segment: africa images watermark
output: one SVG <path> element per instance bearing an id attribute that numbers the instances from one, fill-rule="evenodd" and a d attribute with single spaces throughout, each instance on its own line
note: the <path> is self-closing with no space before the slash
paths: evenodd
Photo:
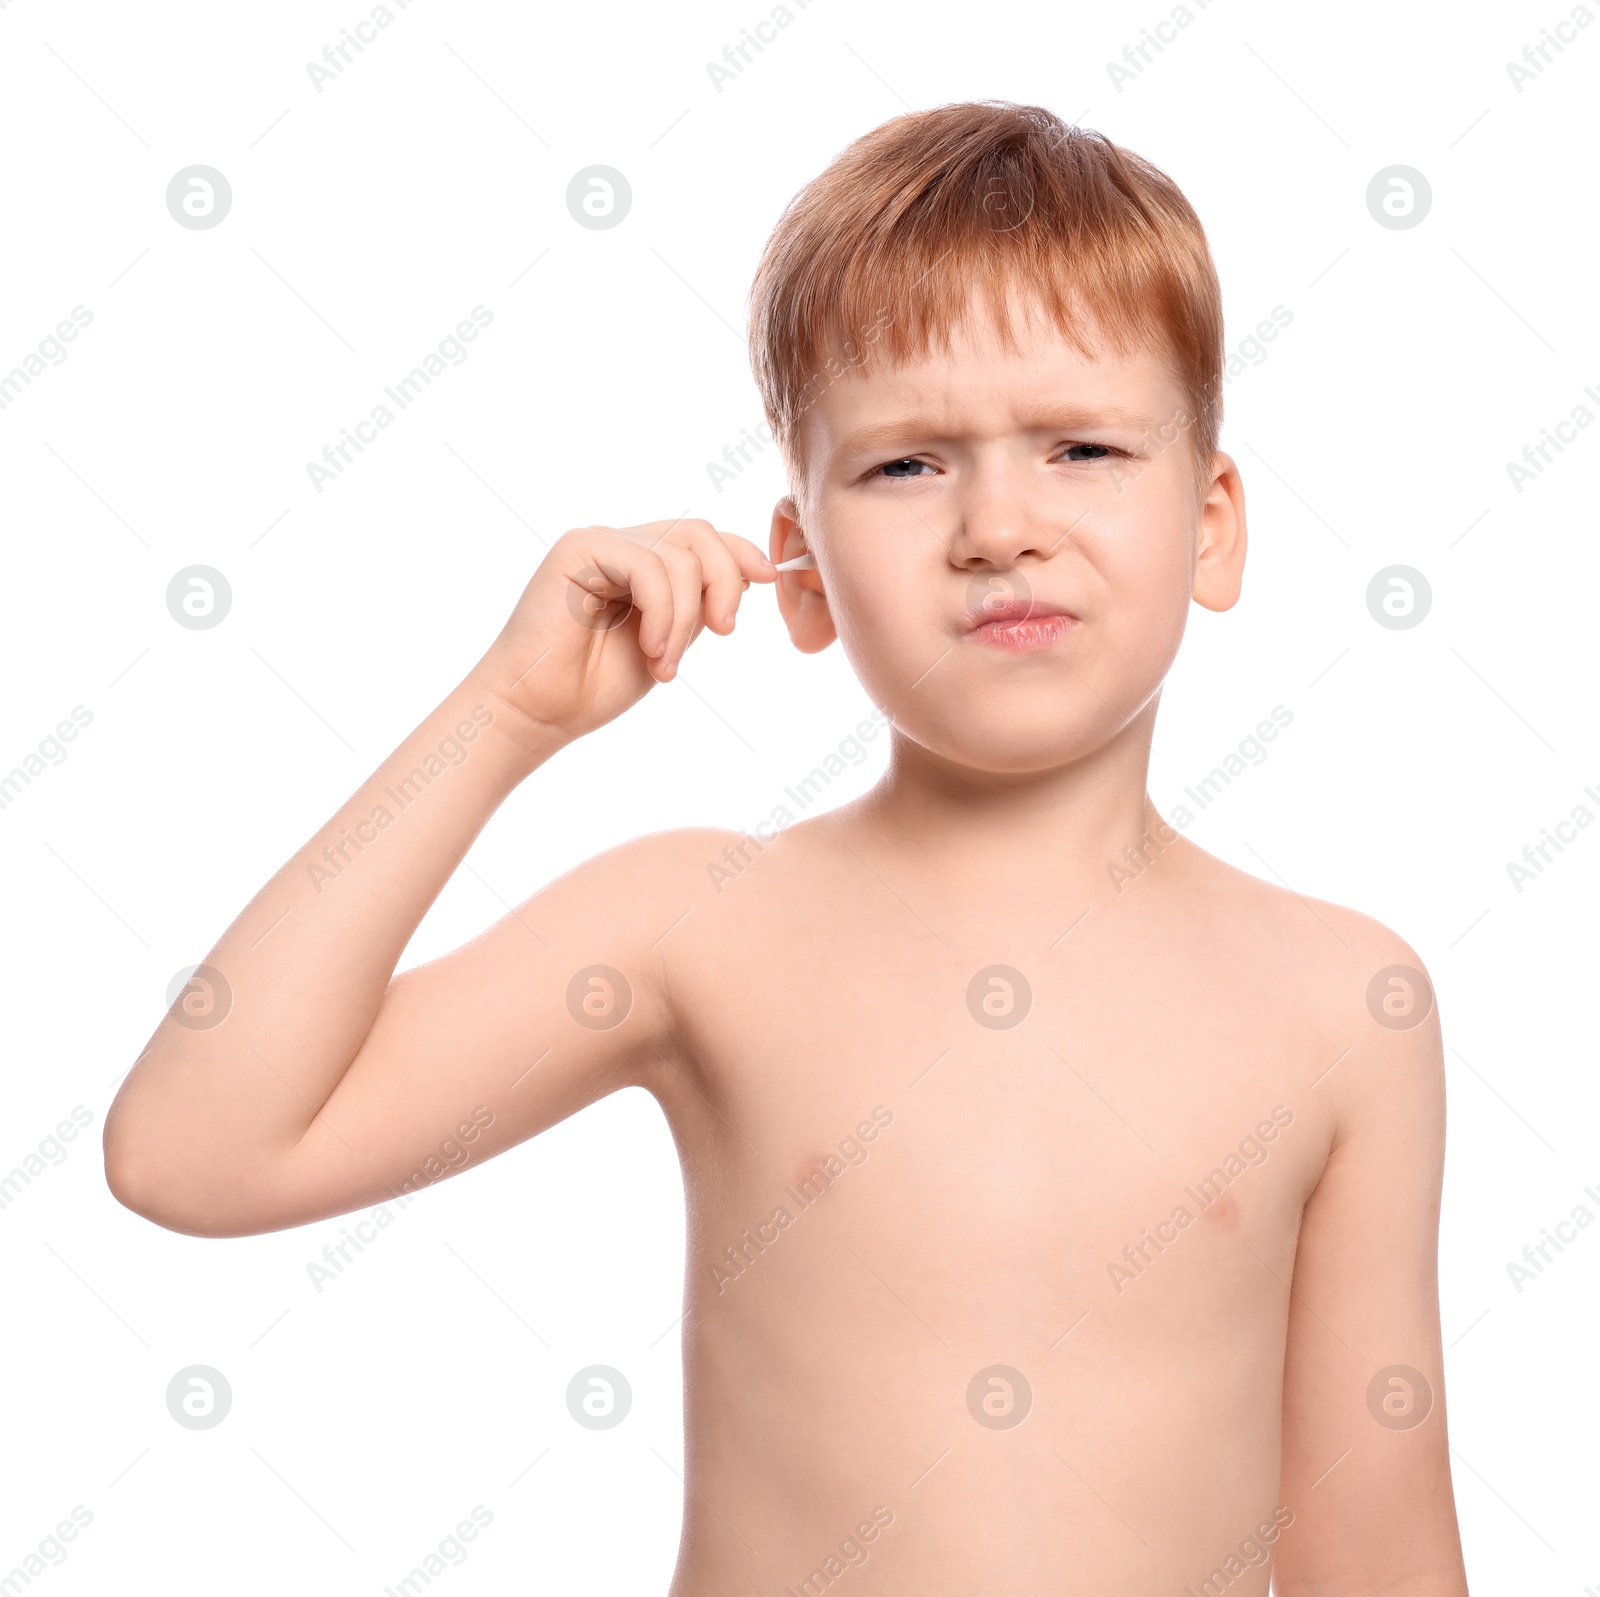
<path id="1" fill-rule="evenodd" d="M 1293 722 L 1293 712 L 1280 704 L 1273 707 L 1269 717 L 1258 722 L 1254 732 L 1246 736 L 1209 773 L 1182 791 L 1196 805 L 1195 811 L 1182 804 L 1173 807 L 1171 822 L 1161 821 L 1152 831 L 1147 829 L 1136 842 L 1123 847 L 1121 859 L 1107 862 L 1108 875 L 1119 893 L 1145 873 L 1186 828 L 1250 767 L 1264 763 L 1270 751 L 1267 747 Z"/>
<path id="2" fill-rule="evenodd" d="M 1563 52 L 1566 46 L 1577 41 L 1581 30 L 1590 26 L 1596 18 L 1589 5 L 1579 4 L 1552 28 L 1541 28 L 1539 43 L 1525 46 L 1521 54 L 1521 60 L 1508 62 L 1506 68 L 1515 91 L 1520 95 L 1527 84 L 1533 82 L 1552 64 L 1555 57 Z"/>
<path id="3" fill-rule="evenodd" d="M 860 1567 L 868 1561 L 872 1545 L 887 1528 L 895 1523 L 895 1514 L 887 1506 L 879 1504 L 872 1509 L 871 1517 L 858 1523 L 854 1531 L 839 1542 L 836 1553 L 831 1553 L 819 1562 L 804 1579 L 784 1588 L 784 1597 L 821 1597 L 852 1568 Z"/>
<path id="4" fill-rule="evenodd" d="M 67 347 L 94 320 L 93 313 L 80 304 L 72 308 L 69 319 L 64 319 L 31 350 L 22 358 L 21 362 L 0 378 L 0 410 L 4 410 L 19 398 L 25 387 L 29 386 L 51 366 L 59 366 L 65 362 L 70 352 Z"/>
<path id="5" fill-rule="evenodd" d="M 888 714 L 875 705 L 870 717 L 859 722 L 853 732 L 842 739 L 808 775 L 783 789 L 786 798 L 792 801 L 802 814 L 850 767 L 864 763 L 868 752 L 864 745 L 874 740 L 881 728 L 891 723 Z M 800 817 L 780 802 L 766 819 L 756 822 L 752 832 L 740 832 L 740 842 L 727 844 L 718 860 L 708 861 L 706 869 L 719 894 L 752 863 L 752 848 L 757 855 L 776 835 Z"/>
<path id="6" fill-rule="evenodd" d="M 482 704 L 472 707 L 471 719 L 458 724 L 455 736 L 447 736 L 405 776 L 383 790 L 395 809 L 380 801 L 369 818 L 355 822 L 353 828 L 342 827 L 338 841 L 324 843 L 319 855 L 307 860 L 307 870 L 318 894 L 326 883 L 337 880 L 354 859 L 375 843 L 400 815 L 418 801 L 449 767 L 463 765 L 481 730 L 493 724 L 493 712 Z"/>
<path id="7" fill-rule="evenodd" d="M 340 1243 L 324 1245 L 320 1261 L 307 1262 L 307 1276 L 318 1296 L 352 1264 L 351 1249 L 358 1255 L 395 1221 L 396 1215 L 412 1202 L 417 1191 L 468 1165 L 474 1142 L 496 1119 L 495 1113 L 484 1104 L 474 1107 L 471 1119 L 459 1124 L 456 1135 L 442 1140 L 436 1153 L 430 1156 L 397 1188 L 390 1188 L 394 1208 L 387 1202 L 378 1204 L 351 1227 L 342 1227 Z"/>
<path id="8" fill-rule="evenodd" d="M 1136 80 L 1169 45 L 1177 41 L 1183 31 L 1196 20 L 1196 13 L 1207 9 L 1212 0 L 1194 0 L 1194 10 L 1184 4 L 1176 5 L 1170 14 L 1156 23 L 1153 28 L 1143 28 L 1138 40 L 1124 47 L 1119 61 L 1107 62 L 1106 69 L 1113 86 L 1120 95 L 1125 84 Z"/>
<path id="9" fill-rule="evenodd" d="M 1595 419 L 1595 413 L 1580 401 L 1566 417 L 1551 427 L 1541 428 L 1540 440 L 1524 447 L 1521 462 L 1507 461 L 1506 470 L 1514 491 L 1520 495 L 1526 485 L 1536 480 L 1552 462 L 1551 450 L 1560 455 L 1568 445 L 1577 442 L 1580 431 L 1589 427 Z M 1582 392 L 1600 409 L 1600 391 L 1590 384 Z"/>
<path id="10" fill-rule="evenodd" d="M 70 1517 L 58 1522 L 53 1532 L 48 1533 L 4 1575 L 0 1575 L 0 1592 L 7 1597 L 20 1593 L 51 1566 L 58 1566 L 68 1558 L 70 1545 L 94 1520 L 94 1513 L 81 1503 L 71 1508 Z"/>
<path id="11" fill-rule="evenodd" d="M 64 745 L 75 741 L 80 731 L 92 723 L 94 715 L 81 704 L 73 706 L 70 717 L 59 721 L 53 732 L 41 739 L 36 748 L 29 751 L 11 771 L 0 777 L 0 810 L 9 808 L 27 787 L 49 767 L 64 763 L 69 751 Z"/>
<path id="12" fill-rule="evenodd" d="M 798 1187 L 785 1187 L 784 1200 L 794 1203 L 794 1214 L 783 1202 L 776 1205 L 769 1219 L 741 1232 L 739 1241 L 724 1248 L 722 1258 L 708 1264 L 720 1295 L 729 1283 L 742 1277 L 765 1252 L 795 1223 L 798 1217 L 820 1201 L 847 1170 L 865 1163 L 880 1133 L 895 1121 L 893 1112 L 881 1104 L 872 1107 L 870 1117 L 860 1122 L 853 1133 L 837 1143 L 837 1151 L 816 1157 L 809 1171 L 799 1176 Z"/>
<path id="13" fill-rule="evenodd" d="M 1519 1296 L 1525 1285 L 1539 1278 L 1552 1262 L 1551 1249 L 1558 1255 L 1579 1238 L 1580 1233 L 1595 1223 L 1595 1212 L 1585 1204 L 1579 1203 L 1573 1207 L 1568 1217 L 1557 1222 L 1554 1227 L 1543 1227 L 1540 1241 L 1523 1247 L 1521 1263 L 1513 1261 L 1506 1265 L 1508 1278 Z M 1600 1207 L 1600 1191 L 1591 1185 L 1584 1188 L 1584 1195 Z"/>
<path id="14" fill-rule="evenodd" d="M 706 69 L 715 92 L 719 94 L 747 70 L 754 58 L 779 39 L 781 31 L 797 21 L 796 13 L 807 9 L 812 0 L 794 0 L 794 11 L 787 4 L 778 4 L 751 28 L 741 28 L 738 40 L 724 47 L 721 58 L 707 63 Z"/>
<path id="15" fill-rule="evenodd" d="M 770 424 L 762 419 L 754 429 L 742 428 L 738 442 L 724 446 L 720 460 L 707 461 L 706 470 L 715 491 L 720 495 L 725 484 L 738 478 L 755 457 L 759 456 L 776 441 Z"/>
<path id="16" fill-rule="evenodd" d="M 1207 380 L 1201 411 L 1212 409 L 1216 403 L 1215 396 L 1245 371 L 1262 365 L 1271 353 L 1270 346 L 1294 320 L 1294 312 L 1280 302 L 1232 350 L 1225 350 L 1220 380 Z M 1143 428 L 1140 435 L 1140 454 L 1132 458 L 1114 461 L 1109 474 L 1120 494 L 1170 448 L 1183 439 L 1200 422 L 1200 413 L 1181 403 L 1164 422 Z"/>
<path id="17" fill-rule="evenodd" d="M 1273 1106 L 1270 1117 L 1257 1125 L 1254 1135 L 1247 1136 L 1215 1167 L 1193 1187 L 1186 1186 L 1183 1193 L 1195 1205 L 1192 1213 L 1187 1204 L 1177 1205 L 1168 1219 L 1156 1223 L 1153 1236 L 1148 1228 L 1142 1231 L 1138 1240 L 1123 1249 L 1123 1263 L 1107 1263 L 1109 1277 L 1118 1294 L 1139 1277 L 1203 1215 L 1215 1207 L 1218 1218 L 1236 1223 L 1236 1201 L 1226 1197 L 1231 1184 L 1243 1176 L 1248 1168 L 1265 1164 L 1280 1133 L 1295 1122 L 1293 1111 L 1282 1105 Z"/>
<path id="18" fill-rule="evenodd" d="M 342 428 L 339 442 L 323 447 L 321 464 L 312 460 L 306 467 L 313 488 L 319 495 L 329 483 L 335 482 L 352 461 L 351 450 L 359 454 L 396 420 L 397 412 L 406 410 L 446 369 L 446 364 L 460 366 L 469 355 L 467 347 L 494 318 L 493 313 L 480 304 L 473 307 L 469 319 L 464 319 L 398 383 L 383 390 L 396 409 L 379 402 L 368 417 L 356 423 L 354 428 Z"/>
<path id="19" fill-rule="evenodd" d="M 62 1164 L 70 1153 L 67 1145 L 76 1139 L 80 1131 L 92 1124 L 93 1115 L 84 1105 L 78 1104 L 71 1110 L 69 1118 L 62 1119 L 51 1134 L 47 1135 L 6 1174 L 0 1178 L 0 1210 L 9 1207 L 38 1178 L 50 1167 Z"/>
<path id="20" fill-rule="evenodd" d="M 325 46 L 322 52 L 322 64 L 307 62 L 306 70 L 316 93 L 321 94 L 326 86 L 336 81 L 358 54 L 380 37 L 380 30 L 389 27 L 396 19 L 395 11 L 405 11 L 412 0 L 393 0 L 394 10 L 385 4 L 375 5 L 369 16 L 357 22 L 353 28 L 342 28 L 340 39 L 336 44 Z"/>
<path id="21" fill-rule="evenodd" d="M 1205 776 L 1182 791 L 1197 807 L 1193 812 L 1184 805 L 1175 805 L 1172 812 L 1172 824 L 1181 830 L 1192 824 L 1198 812 L 1206 809 L 1235 780 L 1251 767 L 1264 763 L 1271 751 L 1268 747 L 1294 720 L 1293 712 L 1281 704 L 1273 706 L 1268 717 L 1258 722 L 1253 733 L 1246 736 Z"/>
<path id="22" fill-rule="evenodd" d="M 1540 841 L 1523 846 L 1521 864 L 1513 860 L 1505 865 L 1509 879 L 1517 894 L 1521 894 L 1526 886 L 1536 880 L 1552 862 L 1551 851 L 1558 855 L 1578 840 L 1582 832 L 1594 823 L 1596 813 L 1581 802 L 1573 807 L 1568 817 L 1555 823 L 1554 827 L 1542 827 Z M 1584 788 L 1584 795 L 1600 810 L 1600 791 L 1591 785 Z"/>
<path id="23" fill-rule="evenodd" d="M 1284 1531 L 1295 1523 L 1295 1514 L 1284 1505 L 1279 1505 L 1271 1518 L 1258 1525 L 1254 1534 L 1244 1538 L 1235 1552 L 1227 1556 L 1209 1574 L 1183 1590 L 1183 1597 L 1218 1597 L 1253 1568 L 1260 1568 L 1272 1559 L 1272 1545 Z"/>
<path id="24" fill-rule="evenodd" d="M 453 1531 L 442 1538 L 431 1551 L 398 1582 L 384 1588 L 385 1597 L 417 1597 L 450 1567 L 458 1566 L 468 1560 L 470 1544 L 495 1520 L 493 1512 L 480 1503 L 472 1508 L 470 1518 L 458 1522 Z"/>
<path id="25" fill-rule="evenodd" d="M 841 354 L 829 354 L 799 389 L 799 399 L 790 425 L 792 431 L 802 417 L 832 385 L 848 373 L 863 366 L 891 319 L 887 307 L 880 307 L 874 314 L 873 322 L 862 331 L 860 344 L 850 337 L 843 341 Z M 763 420 L 753 429 L 742 427 L 739 442 L 723 446 L 720 461 L 709 461 L 705 467 L 715 492 L 720 494 L 725 484 L 736 480 L 754 459 L 776 440 L 770 422 Z"/>

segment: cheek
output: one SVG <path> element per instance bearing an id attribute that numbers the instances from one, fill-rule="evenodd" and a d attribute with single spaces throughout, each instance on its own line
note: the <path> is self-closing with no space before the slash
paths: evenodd
<path id="1" fill-rule="evenodd" d="M 1125 526 L 1107 534 L 1083 551 L 1098 575 L 1105 609 L 1096 619 L 1119 644 L 1149 656 L 1164 655 L 1168 664 L 1186 624 L 1192 589 L 1192 532 L 1180 507 L 1171 506 L 1133 526 Z"/>
<path id="2" fill-rule="evenodd" d="M 926 560 L 919 560 L 910 544 L 883 540 L 869 552 L 856 547 L 834 565 L 826 592 L 836 628 L 853 658 L 859 653 L 878 661 L 898 661 L 926 646 L 931 612 L 949 604 L 948 572 L 941 572 L 943 583 L 929 573 Z"/>

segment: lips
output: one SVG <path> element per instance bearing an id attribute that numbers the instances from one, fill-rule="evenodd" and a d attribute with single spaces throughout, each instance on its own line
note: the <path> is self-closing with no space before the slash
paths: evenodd
<path id="1" fill-rule="evenodd" d="M 1033 600 L 994 600 L 968 610 L 965 620 L 967 634 L 973 641 L 1013 651 L 1029 650 L 1048 647 L 1061 640 L 1078 624 L 1078 618 L 1060 606 L 1047 601 Z"/>

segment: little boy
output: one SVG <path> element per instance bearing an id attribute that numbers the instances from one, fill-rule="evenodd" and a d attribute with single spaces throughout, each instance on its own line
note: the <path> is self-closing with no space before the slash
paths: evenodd
<path id="1" fill-rule="evenodd" d="M 1439 1016 L 1417 954 L 1376 922 L 1240 873 L 1165 824 L 1144 789 L 1156 707 L 1192 602 L 1224 611 L 1239 597 L 1246 522 L 1239 470 L 1217 447 L 1223 336 L 1219 289 L 1201 225 L 1174 183 L 1141 159 L 1036 107 L 983 102 L 899 117 L 851 146 L 785 211 L 752 290 L 752 367 L 793 488 L 773 512 L 769 552 L 700 520 L 568 531 L 553 545 L 482 661 L 240 914 L 155 1034 L 107 1117 L 107 1179 L 120 1202 L 170 1229 L 223 1238 L 304 1224 L 383 1201 L 465 1124 L 487 1158 L 628 1084 L 657 1096 L 680 1150 L 688 1204 L 685 1521 L 673 1597 L 824 1592 L 1213 1597 L 1287 1597 L 1456 1597 L 1466 1591 L 1449 1474 L 1435 1271 L 1445 1112 Z M 584 863 L 453 954 L 393 976 L 416 925 L 496 806 L 541 763 L 669 679 L 702 626 L 726 635 L 750 582 L 771 582 L 794 645 L 810 653 L 839 640 L 888 729 L 888 773 L 866 797 L 763 837 L 696 829 L 649 835 Z"/>

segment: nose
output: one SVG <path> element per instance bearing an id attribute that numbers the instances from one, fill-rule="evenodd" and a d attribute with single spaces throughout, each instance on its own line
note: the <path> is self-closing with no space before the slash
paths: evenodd
<path id="1" fill-rule="evenodd" d="M 1028 556 L 1043 560 L 1053 553 L 1062 531 L 1048 524 L 1029 482 L 1026 463 L 999 450 L 975 462 L 957 497 L 955 526 L 950 541 L 950 562 L 965 571 L 1010 570 Z"/>

